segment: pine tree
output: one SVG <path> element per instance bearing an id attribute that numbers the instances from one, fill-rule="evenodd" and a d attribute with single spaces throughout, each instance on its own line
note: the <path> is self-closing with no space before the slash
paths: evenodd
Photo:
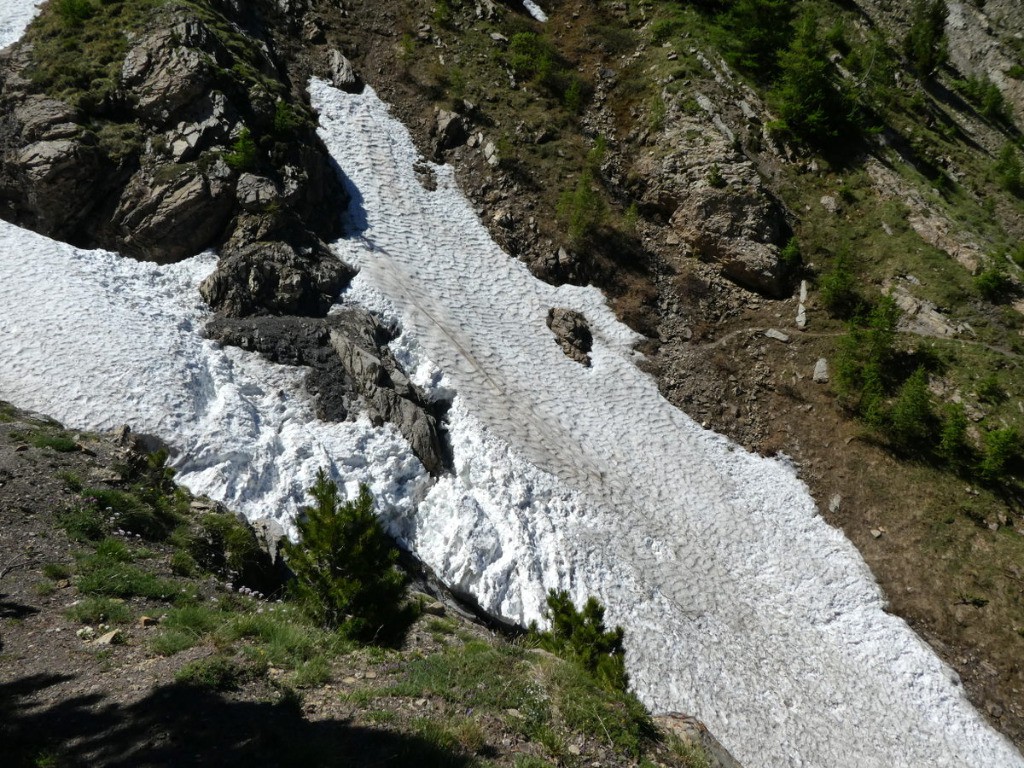
<path id="1" fill-rule="evenodd" d="M 395 566 L 399 553 L 381 527 L 373 511 L 373 499 L 367 487 L 361 486 L 359 495 L 354 501 L 340 503 L 338 488 L 321 468 L 310 492 L 314 502 L 312 506 L 304 507 L 297 522 L 301 540 L 285 545 L 285 557 L 296 578 L 291 584 L 293 595 L 318 620 L 326 626 L 340 628 L 351 637 L 372 638 L 383 628 L 387 630 L 402 621 L 401 601 L 406 578 Z"/>
<path id="2" fill-rule="evenodd" d="M 944 0 L 915 0 L 912 10 L 911 27 L 904 39 L 904 52 L 917 72 L 923 77 L 932 74 L 938 66 L 945 62 L 947 55 L 947 46 L 945 34 L 945 22 L 948 11 Z"/>

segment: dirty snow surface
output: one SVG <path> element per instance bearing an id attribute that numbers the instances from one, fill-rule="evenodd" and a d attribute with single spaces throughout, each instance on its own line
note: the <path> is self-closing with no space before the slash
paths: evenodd
<path id="1" fill-rule="evenodd" d="M 455 185 L 450 168 L 436 167 L 437 188 L 428 192 L 412 170 L 418 156 L 408 135 L 371 91 L 349 97 L 315 81 L 310 86 L 325 140 L 347 176 L 355 200 L 348 216 L 356 235 L 337 244 L 338 255 L 363 268 L 344 301 L 364 303 L 402 331 L 393 348 L 414 379 L 434 396 L 454 399 L 448 418 L 456 471 L 432 483 L 401 437 L 391 428 L 375 429 L 364 419 L 339 425 L 317 422 L 297 371 L 201 338 L 206 314 L 196 288 L 215 263 L 211 254 L 168 267 L 137 263 L 107 252 L 75 249 L 0 221 L 0 398 L 53 416 L 76 428 L 107 429 L 126 423 L 171 442 L 182 482 L 257 517 L 293 515 L 318 466 L 328 465 L 353 494 L 359 481 L 369 483 L 390 529 L 454 587 L 472 594 L 489 611 L 522 622 L 538 617 L 547 588 L 567 588 L 579 602 L 594 593 L 608 606 L 608 619 L 627 628 L 628 663 L 637 694 L 655 710 L 694 713 L 747 766 L 1023 766 L 1022 757 L 969 706 L 954 676 L 901 621 L 886 614 L 873 578 L 848 540 L 819 519 L 806 489 L 787 465 L 750 455 L 669 406 L 635 365 L 632 334 L 614 319 L 597 290 L 543 285 L 494 245 Z M 595 338 L 592 369 L 565 358 L 544 323 L 549 307 L 577 308 L 589 318 Z M 30 0 L 1 0 L 0 35 L 18 35 L 36 5 Z"/>

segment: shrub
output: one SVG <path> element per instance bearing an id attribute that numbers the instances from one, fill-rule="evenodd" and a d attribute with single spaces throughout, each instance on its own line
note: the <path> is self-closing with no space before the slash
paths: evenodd
<path id="1" fill-rule="evenodd" d="M 888 434 L 894 445 L 905 452 L 923 453 L 931 449 L 934 442 L 936 424 L 928 390 L 928 378 L 924 367 L 919 367 L 901 386 L 893 404 L 889 415 Z"/>
<path id="2" fill-rule="evenodd" d="M 857 285 L 846 255 L 841 253 L 837 257 L 831 270 L 823 275 L 819 282 L 820 298 L 826 310 L 831 316 L 847 319 L 852 317 L 860 311 L 865 303 L 857 289 Z"/>
<path id="3" fill-rule="evenodd" d="M 280 579 L 268 554 L 261 546 L 252 528 L 229 513 L 209 513 L 202 516 L 193 530 L 188 535 L 184 550 L 198 566 L 205 570 L 222 576 L 234 582 L 268 594 L 275 592 L 280 586 Z M 183 558 L 179 565 L 186 566 L 186 562 Z"/>
<path id="4" fill-rule="evenodd" d="M 315 619 L 327 626 L 340 628 L 348 635 L 366 639 L 374 637 L 382 630 L 397 630 L 409 618 L 400 606 L 406 578 L 395 566 L 399 553 L 381 527 L 373 511 L 373 500 L 368 488 L 362 485 L 358 498 L 341 504 L 338 489 L 321 468 L 310 492 L 315 504 L 304 508 L 297 522 L 300 538 L 298 543 L 286 543 L 284 550 L 287 561 L 295 576 L 290 586 L 295 597 Z"/>
<path id="5" fill-rule="evenodd" d="M 949 404 L 946 410 L 946 414 L 942 427 L 938 449 L 939 455 L 952 464 L 960 464 L 969 456 L 970 446 L 967 439 L 967 428 L 968 422 L 964 406 L 960 403 Z"/>
<path id="6" fill-rule="evenodd" d="M 84 22 L 93 16 L 96 10 L 89 0 L 60 0 L 57 4 L 57 11 L 62 21 L 67 25 L 73 27 L 81 26 Z"/>
<path id="7" fill-rule="evenodd" d="M 857 129 L 854 117 L 855 104 L 836 77 L 826 49 L 818 35 L 816 17 L 807 14 L 800 21 L 791 44 L 779 57 L 780 75 L 771 95 L 780 117 L 781 126 L 799 139 L 820 147 L 832 146 L 840 138 L 847 140 Z"/>
<path id="8" fill-rule="evenodd" d="M 997 184 L 1003 189 L 1018 197 L 1024 196 L 1024 171 L 1016 149 L 1012 142 L 1007 142 L 1002 148 L 993 167 Z"/>
<path id="9" fill-rule="evenodd" d="M 985 77 L 971 77 L 964 80 L 954 80 L 954 85 L 977 109 L 982 116 L 993 121 L 1007 121 L 1009 117 L 1008 107 L 1002 93 L 998 87 Z"/>
<path id="10" fill-rule="evenodd" d="M 1021 437 L 1014 428 L 1006 428 L 989 431 L 984 436 L 984 453 L 978 469 L 984 479 L 995 482 L 1003 479 L 1008 472 L 1012 463 L 1021 457 Z"/>
<path id="11" fill-rule="evenodd" d="M 623 630 L 620 626 L 608 631 L 604 624 L 605 609 L 596 598 L 590 596 L 581 611 L 577 610 L 567 592 L 551 590 L 547 596 L 545 614 L 551 626 L 547 632 L 537 632 L 535 626 L 531 627 L 540 645 L 546 649 L 576 662 L 602 684 L 611 689 L 625 691 L 628 685 L 628 678 L 624 663 Z"/>
<path id="12" fill-rule="evenodd" d="M 788 0 L 736 0 L 727 12 L 718 17 L 718 24 L 729 34 L 721 40 L 726 56 L 733 65 L 742 70 L 759 77 L 770 76 L 777 70 L 779 52 L 786 49 L 792 38 L 793 3 Z"/>
<path id="13" fill-rule="evenodd" d="M 948 11 L 944 0 L 914 0 L 911 15 L 911 26 L 903 42 L 903 50 L 915 70 L 922 76 L 928 76 L 939 66 L 944 63 L 947 57 L 947 43 L 945 35 L 945 22 Z"/>
<path id="14" fill-rule="evenodd" d="M 605 220 L 607 210 L 603 198 L 595 188 L 593 172 L 588 167 L 581 174 L 574 189 L 562 192 L 556 211 L 556 217 L 565 229 L 572 245 L 578 246 L 592 238 Z"/>
<path id="15" fill-rule="evenodd" d="M 803 260 L 799 243 L 796 237 L 791 237 L 780 251 L 779 260 L 788 272 L 795 272 L 802 266 Z M 848 284 L 848 288 L 852 288 L 852 281 Z M 835 298 L 834 296 L 829 298 Z"/>
<path id="16" fill-rule="evenodd" d="M 258 150 L 254 139 L 248 128 L 242 128 L 233 146 L 233 151 L 225 156 L 225 162 L 233 169 L 239 171 L 250 171 L 256 167 L 258 158 Z"/>
<path id="17" fill-rule="evenodd" d="M 998 263 L 991 264 L 974 278 L 974 283 L 980 294 L 987 300 L 994 303 L 1004 301 L 1012 286 L 1012 281 Z"/>

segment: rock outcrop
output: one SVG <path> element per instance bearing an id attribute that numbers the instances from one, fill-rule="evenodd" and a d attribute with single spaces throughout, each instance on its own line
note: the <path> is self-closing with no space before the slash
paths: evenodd
<path id="1" fill-rule="evenodd" d="M 328 255 L 322 241 L 338 235 L 346 197 L 330 158 L 316 135 L 314 118 L 275 52 L 275 34 L 284 35 L 295 11 L 267 0 L 246 5 L 208 0 L 204 9 L 172 4 L 154 12 L 132 37 L 113 79 L 96 93 L 57 86 L 48 67 L 57 66 L 38 54 L 32 30 L 0 60 L 0 215 L 19 224 L 80 246 L 105 247 L 140 259 L 170 262 L 225 244 L 225 259 L 203 291 L 217 310 L 240 315 L 285 312 L 322 314 L 352 272 Z M 105 7 L 98 14 L 119 13 Z"/>
<path id="2" fill-rule="evenodd" d="M 207 325 L 207 334 L 218 341 L 260 353 L 275 363 L 308 366 L 306 386 L 315 399 L 318 416 L 327 420 L 342 421 L 365 411 L 376 424 L 390 423 L 408 440 L 414 452 L 429 472 L 436 475 L 444 470 L 446 463 L 438 416 L 445 405 L 431 404 L 419 389 L 412 384 L 387 347 L 392 336 L 364 309 L 347 307 L 324 318 L 288 317 L 216 318 Z"/>
<path id="3" fill-rule="evenodd" d="M 547 316 L 547 324 L 555 336 L 556 340 L 563 351 L 567 356 L 587 367 L 591 365 L 589 353 L 592 349 L 593 337 L 588 322 L 583 314 L 575 310 L 564 308 L 551 308 Z"/>

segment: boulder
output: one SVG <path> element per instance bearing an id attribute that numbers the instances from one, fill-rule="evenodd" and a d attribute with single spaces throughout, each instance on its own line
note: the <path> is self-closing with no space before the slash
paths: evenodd
<path id="1" fill-rule="evenodd" d="M 783 297 L 787 291 L 786 269 L 780 260 L 780 244 L 784 242 L 787 229 L 783 210 L 775 200 L 758 187 L 734 189 L 730 187 L 721 188 L 709 186 L 692 190 L 681 202 L 669 222 L 678 235 L 704 260 L 719 263 L 724 275 L 748 290 L 774 297 Z"/>
<path id="2" fill-rule="evenodd" d="M 412 449 L 428 471 L 436 475 L 443 471 L 445 462 L 437 415 L 423 393 L 411 383 L 388 348 L 391 336 L 365 309 L 345 307 L 325 318 L 277 317 L 215 318 L 206 326 L 207 335 L 221 342 L 260 353 L 275 363 L 305 366 L 308 370 L 305 387 L 314 397 L 318 418 L 340 421 L 366 412 L 375 423 L 391 423 L 409 442 Z"/>
<path id="3" fill-rule="evenodd" d="M 354 274 L 353 270 L 341 261 L 321 242 L 310 247 L 297 249 L 292 243 L 281 240 L 249 240 L 245 238 L 234 238 L 222 250 L 217 268 L 199 287 L 204 300 L 215 310 L 229 317 L 242 317 L 261 314 L 289 314 L 305 316 L 323 316 Z"/>
<path id="4" fill-rule="evenodd" d="M 452 149 L 466 142 L 468 135 L 467 127 L 463 118 L 455 112 L 444 110 L 439 110 L 436 116 L 436 121 L 433 133 L 435 137 L 435 152 L 439 154 L 446 150 Z"/>
<path id="5" fill-rule="evenodd" d="M 172 262 L 192 255 L 208 245 L 223 233 L 230 221 L 235 202 L 233 180 L 234 174 L 223 161 L 218 160 L 205 170 L 195 163 L 180 166 L 172 177 L 165 168 L 143 168 L 134 175 L 126 186 L 111 220 L 118 248 L 128 254 L 145 260 Z"/>
<path id="6" fill-rule="evenodd" d="M 120 78 L 126 97 L 133 103 L 136 114 L 154 126 L 163 125 L 181 109 L 193 103 L 209 92 L 218 66 L 230 66 L 230 58 L 217 39 L 197 16 L 178 8 L 167 25 L 146 35 L 130 49 L 122 64 Z"/>
<path id="7" fill-rule="evenodd" d="M 333 86 L 348 93 L 360 93 L 364 86 L 363 82 L 356 72 L 351 62 L 338 49 L 331 52 L 329 63 L 329 78 Z"/>
<path id="8" fill-rule="evenodd" d="M 589 353 L 592 348 L 593 339 L 588 322 L 583 314 L 575 310 L 564 308 L 550 308 L 547 317 L 547 324 L 555 336 L 557 342 L 567 356 L 585 366 L 589 367 L 591 363 Z"/>

